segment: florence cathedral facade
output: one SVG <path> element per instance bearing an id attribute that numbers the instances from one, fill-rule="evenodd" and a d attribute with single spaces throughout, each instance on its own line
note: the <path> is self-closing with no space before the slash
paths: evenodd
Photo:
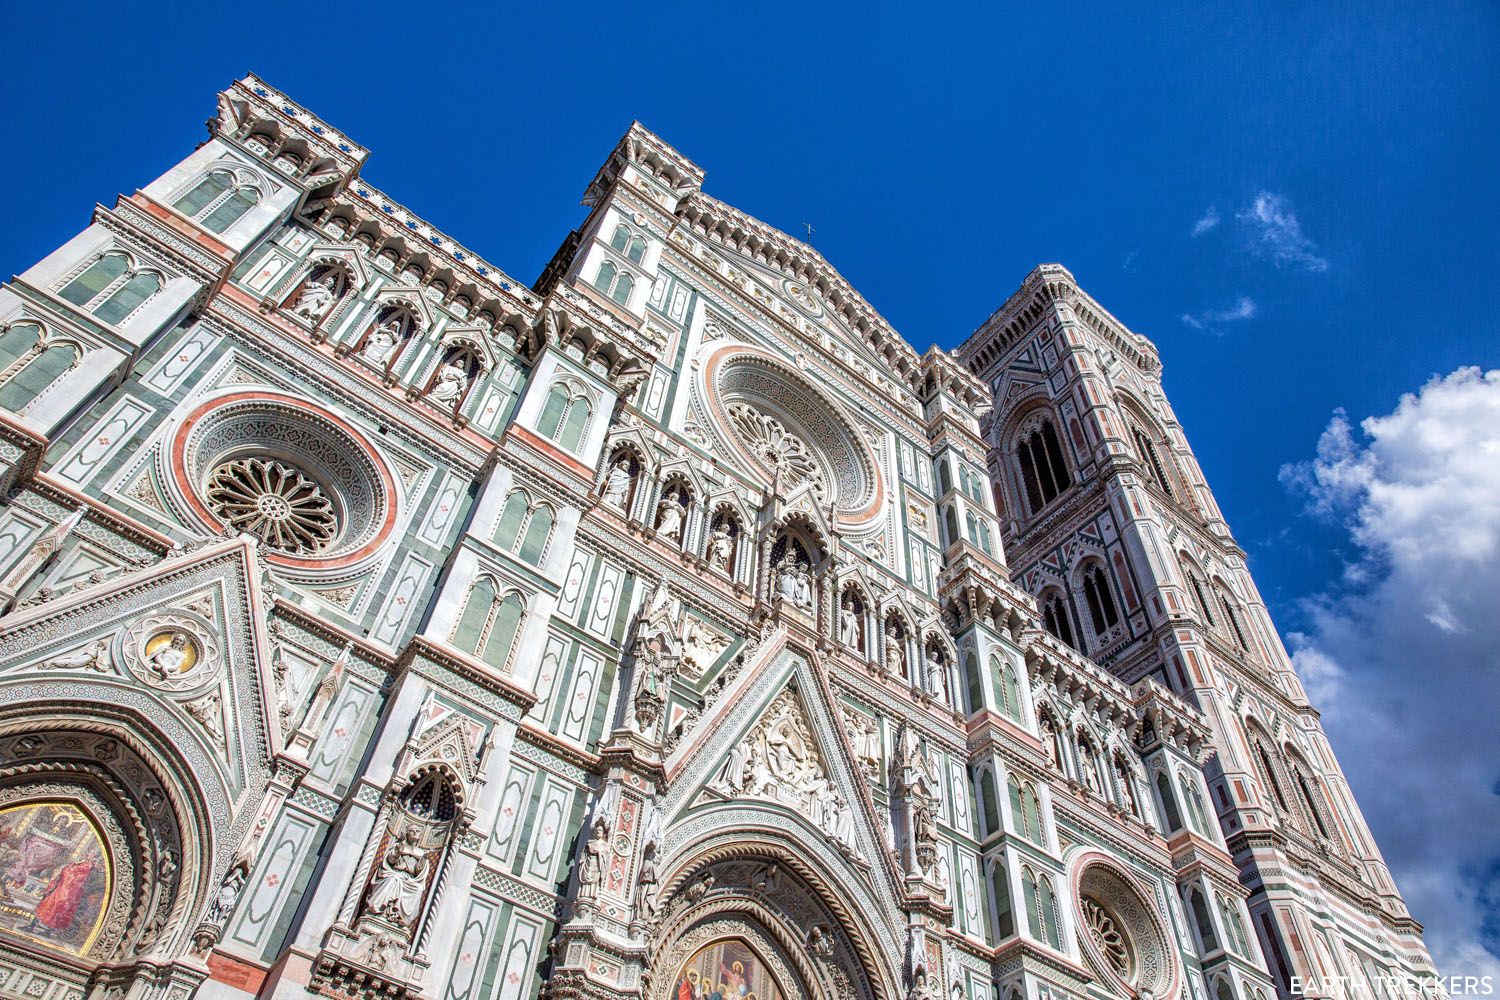
<path id="1" fill-rule="evenodd" d="M 1239 1000 L 1373 994 L 1386 977 L 1430 978 L 1432 965 L 1161 388 L 1158 353 L 1090 298 L 1062 266 L 1043 265 L 956 351 L 914 351 L 816 251 L 703 192 L 704 171 L 640 125 L 632 125 L 585 189 L 586 216 L 531 287 L 516 281 L 363 180 L 364 148 L 251 76 L 220 93 L 207 142 L 0 290 L 0 961 L 0 995 L 42 998 L 420 997 L 435 1000 Z M 1301 990 L 1297 979 L 1350 976 L 1346 991 Z"/>

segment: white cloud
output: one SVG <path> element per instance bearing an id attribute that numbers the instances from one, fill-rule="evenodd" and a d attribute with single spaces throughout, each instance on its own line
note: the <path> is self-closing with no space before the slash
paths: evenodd
<path id="1" fill-rule="evenodd" d="M 1233 306 L 1223 309 L 1210 309 L 1197 314 L 1183 314 L 1180 321 L 1195 329 L 1202 330 L 1207 329 L 1216 333 L 1220 332 L 1215 328 L 1220 324 L 1243 321 L 1253 318 L 1257 313 L 1256 303 L 1248 297 L 1241 295 Z"/>
<path id="2" fill-rule="evenodd" d="M 1402 397 L 1393 413 L 1361 421 L 1358 438 L 1344 413 L 1337 412 L 1319 441 L 1316 459 L 1282 468 L 1282 480 L 1307 497 L 1310 511 L 1343 522 L 1360 552 L 1341 589 L 1308 601 L 1311 629 L 1289 637 L 1298 669 L 1322 717 L 1364 812 L 1415 917 L 1426 925 L 1427 941 L 1442 974 L 1500 975 L 1500 673 L 1500 371 L 1462 368 Z"/>
<path id="3" fill-rule="evenodd" d="M 1222 220 L 1216 207 L 1211 205 L 1195 223 L 1191 231 L 1191 237 L 1195 238 L 1217 227 Z"/>
<path id="4" fill-rule="evenodd" d="M 1328 269 L 1328 261 L 1318 253 L 1317 245 L 1303 233 L 1300 223 L 1289 202 L 1281 195 L 1263 191 L 1257 194 L 1249 206 L 1237 214 L 1236 218 L 1243 226 L 1252 252 L 1271 261 L 1279 267 L 1293 267 L 1320 273 Z"/>

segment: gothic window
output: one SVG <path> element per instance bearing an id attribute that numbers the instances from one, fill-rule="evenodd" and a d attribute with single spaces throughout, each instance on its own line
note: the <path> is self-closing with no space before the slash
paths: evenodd
<path id="1" fill-rule="evenodd" d="M 982 520 L 978 522 L 979 533 L 978 540 L 980 547 L 985 554 L 994 557 L 994 553 L 992 535 L 988 523 Z"/>
<path id="2" fill-rule="evenodd" d="M 1138 452 L 1147 468 L 1152 480 L 1169 497 L 1176 497 L 1154 443 L 1137 427 L 1132 427 L 1132 434 Z"/>
<path id="3" fill-rule="evenodd" d="M 960 540 L 957 518 L 954 508 L 950 505 L 944 507 L 945 547 L 955 544 Z"/>
<path id="4" fill-rule="evenodd" d="M 1014 667 L 1007 662 L 1000 666 L 998 671 L 1001 707 L 1003 713 L 1016 722 L 1020 722 L 1022 717 L 1022 710 L 1019 685 Z"/>
<path id="5" fill-rule="evenodd" d="M 1197 934 L 1202 950 L 1200 954 L 1207 955 L 1220 949 L 1210 914 L 1202 893 L 1196 886 L 1189 890 L 1189 904 Z"/>
<path id="6" fill-rule="evenodd" d="M 507 496 L 493 538 L 497 545 L 514 553 L 524 561 L 534 565 L 540 565 L 554 522 L 554 513 L 548 505 L 532 504 L 530 495 L 518 489 Z"/>
<path id="7" fill-rule="evenodd" d="M 1210 605 L 1206 597 L 1202 582 L 1198 576 L 1191 570 L 1187 570 L 1186 574 L 1198 608 L 1210 626 L 1217 624 Z"/>
<path id="8" fill-rule="evenodd" d="M 1033 786 L 1028 782 L 1022 782 L 1012 774 L 1008 780 L 1008 790 L 1013 824 L 1020 835 L 1035 844 L 1044 845 L 1045 839 L 1042 824 L 1039 798 Z"/>
<path id="9" fill-rule="evenodd" d="M 592 413 L 590 401 L 583 391 L 558 381 L 549 390 L 540 420 L 538 429 L 545 436 L 554 440 L 566 450 L 577 451 L 581 444 Z"/>
<path id="10" fill-rule="evenodd" d="M 1058 497 L 1069 486 L 1069 474 L 1056 430 L 1051 420 L 1043 419 L 1019 438 L 1016 449 L 1021 481 L 1032 514 L 1035 514 Z"/>
<path id="11" fill-rule="evenodd" d="M 993 772 L 988 767 L 979 771 L 978 780 L 978 794 L 983 825 L 982 833 L 986 838 L 1000 829 L 999 807 Z"/>
<path id="12" fill-rule="evenodd" d="M 1252 753 L 1259 768 L 1263 782 L 1268 785 L 1282 814 L 1289 814 L 1290 810 L 1286 796 L 1281 784 L 1275 763 L 1261 740 L 1252 735 L 1250 742 Z"/>
<path id="13" fill-rule="evenodd" d="M 1227 977 L 1222 977 L 1217 980 L 1215 991 L 1215 1000 L 1234 1000 L 1233 990 Z"/>
<path id="14" fill-rule="evenodd" d="M 996 935 L 1000 940 L 1015 934 L 1015 922 L 1005 867 L 1002 858 L 998 857 L 990 860 L 990 876 L 989 881 L 991 894 L 994 901 L 997 921 Z"/>
<path id="15" fill-rule="evenodd" d="M 979 537 L 978 522 L 975 514 L 971 511 L 966 511 L 966 521 L 967 537 L 977 545 L 980 541 Z"/>
<path id="16" fill-rule="evenodd" d="M 1037 874 L 1028 866 L 1022 866 L 1022 881 L 1029 931 L 1034 939 L 1045 942 L 1054 949 L 1060 949 L 1060 940 L 1055 898 L 1050 878 L 1044 874 Z"/>
<path id="17" fill-rule="evenodd" d="M 104 322 L 118 324 L 128 317 L 161 288 L 162 278 L 154 272 L 137 269 L 126 255 L 119 253 L 106 253 L 61 289 L 59 293 L 62 298 L 89 311 Z"/>
<path id="18" fill-rule="evenodd" d="M 1324 809 L 1326 802 L 1322 794 L 1322 788 L 1315 779 L 1310 779 L 1299 759 L 1291 755 L 1289 750 L 1289 768 L 1302 806 L 1319 834 L 1327 840 L 1331 835 L 1324 818 Z"/>
<path id="19" fill-rule="evenodd" d="M 1076 643 L 1066 600 L 1062 594 L 1055 591 L 1043 597 L 1041 605 L 1044 626 L 1049 633 L 1069 646 L 1076 648 Z"/>
<path id="20" fill-rule="evenodd" d="M 416 818 L 436 822 L 448 822 L 457 815 L 458 808 L 457 799 L 452 785 L 441 772 L 432 771 L 423 775 L 404 789 L 399 800 L 401 806 L 407 813 Z"/>
<path id="21" fill-rule="evenodd" d="M 1165 771 L 1159 771 L 1155 782 L 1162 810 L 1165 829 L 1169 833 L 1182 828 L 1182 819 L 1168 775 Z"/>
<path id="22" fill-rule="evenodd" d="M 1221 591 L 1217 595 L 1223 615 L 1224 622 L 1241 650 L 1247 650 L 1247 643 L 1239 619 L 1229 598 L 1226 594 Z"/>
<path id="23" fill-rule="evenodd" d="M 205 228 L 220 235 L 261 201 L 261 192 L 256 184 L 228 169 L 218 168 L 212 170 L 173 202 L 173 207 L 188 217 L 200 222 Z"/>
<path id="24" fill-rule="evenodd" d="M 1220 897 L 1219 908 L 1227 944 L 1236 953 L 1247 958 L 1251 957 L 1246 930 L 1233 901 Z"/>
<path id="25" fill-rule="evenodd" d="M 624 254 L 631 262 L 640 264 L 645 254 L 646 244 L 642 238 L 633 234 L 625 225 L 618 225 L 615 230 L 611 239 L 610 244 L 613 249 Z"/>
<path id="26" fill-rule="evenodd" d="M 0 408 L 19 413 L 76 365 L 81 356 L 81 349 L 73 343 L 53 341 L 38 324 L 16 323 L 0 335 Z"/>
<path id="27" fill-rule="evenodd" d="M 594 281 L 594 287 L 621 305 L 627 305 L 636 280 L 629 272 L 622 272 L 614 262 L 606 259 L 601 264 Z"/>
<path id="28" fill-rule="evenodd" d="M 952 489 L 952 484 L 951 475 L 947 461 L 944 459 L 938 462 L 938 474 L 940 490 L 940 495 L 946 493 Z"/>
<path id="29" fill-rule="evenodd" d="M 524 616 L 524 605 L 521 595 L 513 591 L 501 597 L 493 579 L 485 575 L 479 578 L 470 590 L 465 606 L 452 636 L 452 643 L 461 649 L 472 652 L 483 661 L 499 669 L 506 670 L 517 633 Z"/>
<path id="30" fill-rule="evenodd" d="M 1101 638 L 1118 623 L 1118 612 L 1106 574 L 1101 565 L 1094 563 L 1085 568 L 1082 577 L 1082 584 L 1095 635 Z"/>
<path id="31" fill-rule="evenodd" d="M 1179 778 L 1183 788 L 1190 820 L 1194 829 L 1205 837 L 1210 835 L 1207 815 L 1204 802 L 1197 786 L 1197 782 L 1185 773 L 1180 773 Z"/>

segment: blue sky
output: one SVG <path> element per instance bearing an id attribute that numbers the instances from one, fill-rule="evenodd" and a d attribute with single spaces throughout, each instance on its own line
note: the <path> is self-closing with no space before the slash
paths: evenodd
<path id="1" fill-rule="evenodd" d="M 1499 310 L 1500 6 L 1483 4 L 1334 3 L 1310 4 L 996 7 L 866 4 L 858 14 L 799 5 L 609 5 L 361 7 L 335 13 L 267 2 L 241 30 L 227 10 L 208 19 L 134 7 L 127 18 L 92 17 L 67 5 L 9 4 L 11 39 L 0 82 L 11 152 L 0 161 L 12 234 L 0 255 L 5 274 L 20 271 L 87 224 L 89 206 L 145 184 L 201 141 L 217 88 L 250 69 L 372 149 L 367 179 L 519 278 L 530 281 L 578 219 L 581 190 L 628 123 L 637 117 L 706 169 L 708 192 L 794 234 L 810 221 L 815 244 L 915 346 L 958 344 L 1040 261 L 1060 261 L 1118 318 L 1159 345 L 1169 394 L 1278 621 L 1305 663 L 1338 662 L 1340 705 L 1386 703 L 1401 672 L 1366 668 L 1337 623 L 1358 623 L 1400 581 L 1402 537 L 1382 534 L 1381 500 L 1424 472 L 1397 443 L 1462 411 L 1486 413 L 1489 382 L 1424 385 L 1463 366 L 1500 367 Z M 1500 953 L 1500 843 L 1433 849 L 1390 808 L 1366 806 L 1400 879 L 1432 885 L 1409 894 L 1440 955 L 1462 973 Z M 1456 620 L 1474 648 L 1436 645 L 1436 657 L 1468 656 L 1453 689 L 1498 672 L 1480 624 Z M 1383 781 L 1379 751 L 1329 721 L 1359 794 Z M 1465 817 L 1494 808 L 1500 751 L 1467 749 L 1478 764 Z M 1500 432 L 1478 419 L 1465 440 L 1487 455 Z M 1347 448 L 1323 435 L 1337 408 L 1348 412 Z M 1398 421 L 1361 430 L 1365 416 Z M 1435 707 L 1424 724 L 1442 733 Z"/>

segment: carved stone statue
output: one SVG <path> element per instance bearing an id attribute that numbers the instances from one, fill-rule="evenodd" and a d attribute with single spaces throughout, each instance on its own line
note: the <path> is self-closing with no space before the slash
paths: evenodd
<path id="1" fill-rule="evenodd" d="M 97 672 L 106 673 L 111 672 L 109 652 L 109 638 L 103 637 L 91 644 L 49 659 L 41 664 L 41 669 L 86 669 Z"/>
<path id="2" fill-rule="evenodd" d="M 176 676 L 181 670 L 188 657 L 188 636 L 182 632 L 175 632 L 169 642 L 159 647 L 144 658 L 144 662 L 161 678 L 165 680 Z"/>
<path id="3" fill-rule="evenodd" d="M 797 559 L 789 551 L 783 558 L 779 571 L 778 589 L 781 596 L 786 602 L 809 611 L 812 607 L 812 595 L 811 578 L 808 566 L 805 560 Z"/>
<path id="4" fill-rule="evenodd" d="M 293 314 L 315 323 L 323 319 L 331 309 L 336 297 L 337 283 L 333 273 L 328 273 L 318 279 L 307 281 L 292 310 Z"/>
<path id="5" fill-rule="evenodd" d="M 609 826 L 603 818 L 598 818 L 593 822 L 591 838 L 586 845 L 579 872 L 579 895 L 581 900 L 591 900 L 596 897 L 599 885 L 602 881 L 606 857 L 609 847 Z"/>
<path id="6" fill-rule="evenodd" d="M 466 367 L 457 358 L 442 366 L 430 391 L 428 398 L 433 402 L 441 405 L 450 406 L 456 405 L 462 398 L 469 385 L 469 377 Z"/>
<path id="7" fill-rule="evenodd" d="M 368 909 L 404 928 L 409 928 L 415 920 L 425 888 L 428 863 L 427 855 L 417 847 L 418 831 L 414 828 L 409 828 L 388 847 L 381 861 L 381 868 L 371 886 L 367 900 Z"/>
<path id="8" fill-rule="evenodd" d="M 905 672 L 905 658 L 904 639 L 899 628 L 895 622 L 888 622 L 885 631 L 885 645 L 883 657 L 883 664 L 885 672 L 893 676 L 903 676 Z"/>
<path id="9" fill-rule="evenodd" d="M 928 651 L 926 664 L 927 672 L 926 685 L 928 693 L 938 701 L 946 703 L 948 698 L 947 668 L 938 651 L 934 648 Z"/>
<path id="10" fill-rule="evenodd" d="M 727 526 L 722 524 L 716 528 L 711 536 L 707 547 L 706 556 L 708 564 L 713 568 L 728 573 L 729 563 L 734 551 L 734 540 Z"/>
<path id="11" fill-rule="evenodd" d="M 629 459 L 622 457 L 615 462 L 606 477 L 602 497 L 603 501 L 624 511 L 626 505 L 627 497 L 631 482 L 631 476 L 629 466 Z"/>
<path id="12" fill-rule="evenodd" d="M 227 874 L 216 893 L 205 916 L 207 922 L 221 926 L 231 914 L 247 879 L 246 871 L 243 865 L 236 864 Z"/>
<path id="13" fill-rule="evenodd" d="M 840 640 L 842 644 L 856 652 L 863 652 L 860 641 L 860 628 L 859 615 L 852 602 L 841 609 Z"/>
<path id="14" fill-rule="evenodd" d="M 836 845 L 847 852 L 852 851 L 854 844 L 854 832 L 853 813 L 846 805 L 842 796 L 835 789 L 824 804 L 823 813 L 823 830 L 834 841 Z"/>
<path id="15" fill-rule="evenodd" d="M 684 516 L 684 510 L 679 490 L 674 489 L 668 491 L 658 506 L 657 532 L 660 536 L 681 543 Z"/>
<path id="16" fill-rule="evenodd" d="M 635 912 L 636 920 L 649 927 L 655 920 L 658 909 L 657 887 L 658 877 L 656 859 L 656 843 L 649 842 L 644 846 L 637 881 L 635 903 Z"/>
<path id="17" fill-rule="evenodd" d="M 383 367 L 391 358 L 400 342 L 401 336 L 401 324 L 399 318 L 391 317 L 371 331 L 362 353 L 364 358 L 373 364 Z"/>
<path id="18" fill-rule="evenodd" d="M 919 965 L 914 969 L 912 987 L 909 995 L 911 1000 L 933 1000 L 933 994 L 925 965 Z"/>
<path id="19" fill-rule="evenodd" d="M 713 666 L 729 644 L 729 639 L 721 634 L 709 628 L 696 618 L 690 615 L 685 620 L 682 637 L 682 661 L 685 666 L 690 666 L 701 674 Z"/>

